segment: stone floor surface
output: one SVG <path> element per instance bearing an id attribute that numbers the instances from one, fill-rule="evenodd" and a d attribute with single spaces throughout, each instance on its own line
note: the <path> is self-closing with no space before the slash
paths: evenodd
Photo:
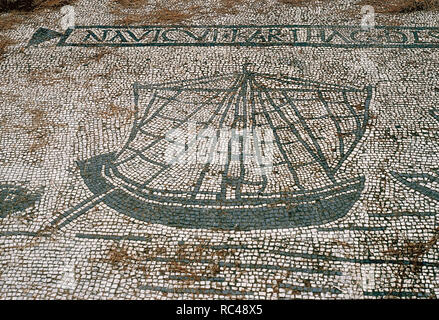
<path id="1" fill-rule="evenodd" d="M 66 6 L 39 9 L 32 13 L 14 12 L 0 14 L 0 299 L 297 299 L 436 298 L 438 294 L 439 184 L 439 16 L 436 10 L 397 14 L 382 13 L 354 0 L 310 1 L 241 0 L 237 1 L 152 1 L 78 0 Z"/>

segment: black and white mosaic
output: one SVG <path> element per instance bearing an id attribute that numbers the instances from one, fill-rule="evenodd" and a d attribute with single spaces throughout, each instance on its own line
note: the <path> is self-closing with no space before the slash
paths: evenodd
<path id="1" fill-rule="evenodd" d="M 4 299 L 107 299 L 111 298 L 130 299 L 266 299 L 435 298 L 439 292 L 437 274 L 439 266 L 438 256 L 439 170 L 437 158 L 439 119 L 438 105 L 439 29 L 434 11 L 402 15 L 400 25 L 391 24 L 390 16 L 379 17 L 382 24 L 365 30 L 361 25 L 361 6 L 352 1 L 336 1 L 337 8 L 317 1 L 311 6 L 294 7 L 272 0 L 264 2 L 270 13 L 253 4 L 247 10 L 230 11 L 218 16 L 195 16 L 188 24 L 113 25 L 115 0 L 92 8 L 90 1 L 77 1 L 72 9 L 43 11 L 32 15 L 15 29 L 0 31 L 15 41 L 0 59 L 0 258 L 0 297 Z M 65 26 L 57 20 L 75 9 L 75 23 Z M 358 11 L 358 16 L 349 16 L 347 8 Z"/>

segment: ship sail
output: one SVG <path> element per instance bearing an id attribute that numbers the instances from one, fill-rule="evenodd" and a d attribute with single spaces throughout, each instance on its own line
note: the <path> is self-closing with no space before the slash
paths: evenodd
<path id="1" fill-rule="evenodd" d="M 273 168 L 291 181 L 290 190 L 306 189 L 316 179 L 321 184 L 330 184 L 336 182 L 336 173 L 364 134 L 371 92 L 371 88 L 358 89 L 344 86 L 323 84 L 294 78 L 279 77 L 263 74 L 244 72 L 243 73 L 184 82 L 145 86 L 136 85 L 137 116 L 130 138 L 117 157 L 116 164 L 118 173 L 124 176 L 126 182 L 141 189 L 156 188 L 161 185 L 173 186 L 176 182 L 175 173 L 185 171 L 184 162 L 180 161 L 173 166 L 166 163 L 164 155 L 172 143 L 188 144 L 183 135 L 172 142 L 165 138 L 169 130 L 180 128 L 186 130 L 185 123 L 198 123 L 198 130 L 209 130 L 218 136 L 221 129 L 228 128 L 240 129 L 269 128 L 274 135 L 274 159 Z M 255 177 L 255 167 L 247 166 L 244 173 L 240 172 L 240 163 L 233 163 L 229 160 L 225 162 L 230 172 L 224 173 L 220 180 L 227 180 L 228 175 L 248 182 L 239 184 L 243 189 L 259 191 L 267 187 L 267 177 Z M 195 175 L 194 179 L 185 184 L 186 192 L 193 193 L 196 187 L 190 188 L 195 184 L 200 184 L 199 175 Z M 224 187 L 225 181 L 216 181 Z M 239 193 L 245 190 L 234 190 Z"/>

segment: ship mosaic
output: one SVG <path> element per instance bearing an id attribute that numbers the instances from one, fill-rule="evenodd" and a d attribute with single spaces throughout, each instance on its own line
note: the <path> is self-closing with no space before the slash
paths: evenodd
<path id="1" fill-rule="evenodd" d="M 438 256 L 439 171 L 437 154 L 439 149 L 439 29 L 436 12 L 423 10 L 398 14 L 377 13 L 375 24 L 364 28 L 358 1 L 303 1 L 300 6 L 281 0 L 247 1 L 161 2 L 167 9 L 153 5 L 130 7 L 143 1 L 77 0 L 71 7 L 53 8 L 23 14 L 16 12 L 0 13 L 0 299 L 295 299 L 435 298 L 439 297 Z"/>
<path id="2" fill-rule="evenodd" d="M 340 168 L 358 144 L 365 132 L 372 93 L 372 87 L 358 88 L 321 83 L 297 78 L 282 77 L 252 72 L 245 65 L 242 72 L 229 75 L 210 77 L 187 81 L 148 85 L 135 84 L 136 119 L 127 142 L 120 151 L 95 157 L 80 163 L 82 177 L 95 196 L 62 216 L 65 222 L 54 221 L 62 226 L 86 211 L 90 204 L 98 199 L 118 211 L 140 220 L 182 227 L 233 229 L 242 230 L 299 227 L 326 223 L 346 215 L 359 196 L 364 186 L 364 176 L 346 177 L 339 174 Z M 185 161 L 166 163 L 164 154 L 172 142 L 166 138 L 168 129 L 181 127 L 190 121 L 200 124 L 202 130 L 211 127 L 217 128 L 210 137 L 220 137 L 220 130 L 224 128 L 244 129 L 269 128 L 273 133 L 274 141 L 272 153 L 275 159 L 269 171 L 257 167 L 258 163 L 244 163 L 245 142 L 241 141 L 232 155 L 231 140 L 225 142 L 223 148 L 214 152 L 225 154 L 225 164 L 211 163 L 194 165 Z M 279 185 L 277 175 L 288 177 L 286 185 Z M 207 147 L 214 148 L 222 139 L 217 139 Z"/>

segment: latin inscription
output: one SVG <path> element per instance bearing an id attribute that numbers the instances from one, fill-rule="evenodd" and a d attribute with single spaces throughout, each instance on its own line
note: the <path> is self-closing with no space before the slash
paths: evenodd
<path id="1" fill-rule="evenodd" d="M 439 48 L 439 28 L 419 27 L 396 27 L 380 26 L 371 31 L 367 31 L 355 26 L 165 26 L 77 26 L 69 29 L 63 34 L 43 28 L 37 30 L 28 45 L 34 45 L 60 36 L 59 46 L 70 46 L 93 47 L 105 46 L 126 47 L 160 46 L 284 46 L 357 48 L 361 47 L 398 48 Z"/>

